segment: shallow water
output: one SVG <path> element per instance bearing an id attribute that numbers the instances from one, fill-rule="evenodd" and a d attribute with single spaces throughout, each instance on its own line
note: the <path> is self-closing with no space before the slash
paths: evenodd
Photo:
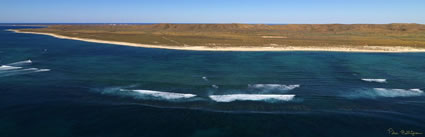
<path id="1" fill-rule="evenodd" d="M 328 52 L 228 52 L 182 51 L 131 47 L 58 39 L 47 36 L 27 34 L 18 34 L 2 30 L 16 27 L 4 27 L 0 28 L 0 75 L 0 135 L 8 137 L 13 136 L 40 136 L 44 137 L 73 136 L 86 137 L 99 136 L 130 137 L 176 136 L 241 136 L 245 137 L 272 136 L 389 136 L 387 130 L 391 128 L 397 130 L 412 130 L 425 133 L 425 93 L 425 53 L 350 53 Z"/>

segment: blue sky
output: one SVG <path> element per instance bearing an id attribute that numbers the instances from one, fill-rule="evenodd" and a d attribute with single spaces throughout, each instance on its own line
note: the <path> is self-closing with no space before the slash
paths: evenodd
<path id="1" fill-rule="evenodd" d="M 360 23 L 371 23 L 375 24 L 390 23 L 418 23 L 425 24 L 425 0 L 292 0 L 290 1 L 286 0 L 0 0 L 0 23 L 278 23 L 312 24 L 319 23 L 343 23 L 347 24 Z"/>

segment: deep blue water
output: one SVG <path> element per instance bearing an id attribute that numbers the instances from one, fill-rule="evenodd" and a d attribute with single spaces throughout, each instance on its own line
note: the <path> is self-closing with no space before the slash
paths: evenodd
<path id="1" fill-rule="evenodd" d="M 0 26 L 0 72 L 0 137 L 191 137 L 218 137 L 222 136 L 237 137 L 273 137 L 296 136 L 337 137 L 375 137 L 394 136 L 388 134 L 388 129 L 401 130 L 410 130 L 425 133 L 425 53 L 350 53 L 328 52 L 220 52 L 186 51 L 140 48 L 58 39 L 47 36 L 27 34 L 18 34 L 3 30 L 24 27 Z M 253 95 L 236 97 L 242 99 L 264 95 L 296 95 L 291 99 L 271 99 L 221 102 L 210 97 L 216 95 L 236 95 L 234 94 Z M 192 95 L 186 98 L 182 95 Z M 375 79 L 370 81 L 361 79 Z"/>

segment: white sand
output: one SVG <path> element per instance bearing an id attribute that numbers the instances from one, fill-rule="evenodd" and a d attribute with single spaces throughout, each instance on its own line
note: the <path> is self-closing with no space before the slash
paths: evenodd
<path id="1" fill-rule="evenodd" d="M 323 51 L 346 52 L 389 52 L 393 53 L 412 52 L 425 52 L 425 48 L 417 48 L 401 46 L 360 46 L 356 47 L 350 46 L 326 47 L 316 47 L 312 46 L 306 47 L 296 47 L 292 46 L 276 47 L 216 47 L 194 46 L 186 46 L 180 47 L 157 45 L 153 45 L 143 44 L 124 42 L 115 41 L 99 40 L 93 39 L 72 37 L 54 34 L 50 33 L 30 32 L 10 29 L 9 31 L 12 31 L 16 33 L 21 33 L 36 34 L 52 36 L 56 38 L 65 39 L 84 41 L 89 42 L 109 44 L 128 46 L 138 47 L 153 48 L 170 49 L 179 50 L 186 50 L 209 51 Z"/>

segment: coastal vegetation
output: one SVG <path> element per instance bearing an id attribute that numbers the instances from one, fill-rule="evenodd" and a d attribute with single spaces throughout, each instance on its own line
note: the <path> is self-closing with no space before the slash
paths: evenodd
<path id="1" fill-rule="evenodd" d="M 183 47 L 199 46 L 215 48 L 226 47 L 285 47 L 287 46 L 300 47 L 312 46 L 317 47 L 350 47 L 373 46 L 390 46 L 420 48 L 425 48 L 425 25 L 419 24 L 299 24 L 277 25 L 251 24 L 162 24 L 140 25 L 108 24 L 96 25 L 51 25 L 45 28 L 29 29 L 22 29 L 19 31 L 28 32 L 51 33 L 64 36 L 82 38 L 125 42 L 143 44 Z"/>

